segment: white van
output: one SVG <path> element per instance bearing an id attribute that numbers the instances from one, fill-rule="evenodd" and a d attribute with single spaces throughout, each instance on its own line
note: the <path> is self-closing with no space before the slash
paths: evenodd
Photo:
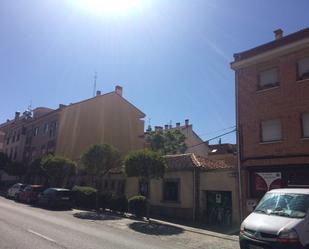
<path id="1" fill-rule="evenodd" d="M 253 212 L 241 223 L 239 240 L 241 249 L 309 249 L 309 189 L 276 189 L 266 193 Z"/>

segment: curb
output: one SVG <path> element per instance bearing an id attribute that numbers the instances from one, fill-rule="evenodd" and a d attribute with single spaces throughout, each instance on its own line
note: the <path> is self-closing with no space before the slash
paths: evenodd
<path id="1" fill-rule="evenodd" d="M 227 240 L 234 241 L 239 241 L 238 236 L 234 235 L 228 235 L 210 231 L 208 230 L 201 229 L 180 225 L 173 223 L 163 221 L 154 219 L 150 219 L 158 223 L 162 223 L 160 224 L 167 225 L 177 227 L 182 229 L 185 231 L 198 234 L 214 237 Z"/>

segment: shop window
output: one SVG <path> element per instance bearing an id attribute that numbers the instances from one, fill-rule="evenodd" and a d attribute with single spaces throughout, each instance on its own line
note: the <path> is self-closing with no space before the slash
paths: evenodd
<path id="1" fill-rule="evenodd" d="M 259 82 L 258 89 L 260 90 L 277 86 L 279 85 L 279 76 L 278 69 L 276 68 L 272 68 L 274 69 L 271 69 L 260 72 L 259 77 Z"/>
<path id="2" fill-rule="evenodd" d="M 279 119 L 273 119 L 275 120 L 271 120 L 263 121 L 261 124 L 261 141 L 263 142 L 267 142 L 278 141 L 282 140 L 282 132 L 281 123 Z"/>
<path id="3" fill-rule="evenodd" d="M 298 80 L 308 79 L 309 77 L 309 57 L 306 57 L 306 58 L 299 60 L 297 64 L 298 68 Z"/>
<path id="4" fill-rule="evenodd" d="M 303 132 L 302 136 L 305 138 L 309 138 L 309 113 L 306 113 L 302 114 L 302 134 Z"/>
<path id="5" fill-rule="evenodd" d="M 163 195 L 164 201 L 179 201 L 179 181 L 177 180 L 164 180 L 163 187 Z"/>

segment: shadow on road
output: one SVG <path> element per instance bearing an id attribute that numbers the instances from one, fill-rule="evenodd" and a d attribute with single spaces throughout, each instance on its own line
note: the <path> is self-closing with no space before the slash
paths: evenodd
<path id="1" fill-rule="evenodd" d="M 184 230 L 178 227 L 171 226 L 158 223 L 150 223 L 150 224 L 146 222 L 134 222 L 128 225 L 129 227 L 130 228 L 135 231 L 138 232 L 150 235 L 167 236 L 169 236 L 179 234 L 184 232 Z"/>
<path id="2" fill-rule="evenodd" d="M 84 211 L 82 212 L 78 212 L 73 214 L 74 217 L 81 219 L 98 220 L 114 220 L 121 219 L 122 217 L 109 214 L 103 213 L 99 213 L 92 211 Z"/>

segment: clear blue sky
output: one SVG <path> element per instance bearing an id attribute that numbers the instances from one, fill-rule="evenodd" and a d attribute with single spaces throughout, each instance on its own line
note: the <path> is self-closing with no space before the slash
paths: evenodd
<path id="1" fill-rule="evenodd" d="M 234 75 L 229 65 L 233 58 L 233 53 L 248 49 L 273 39 L 273 30 L 280 28 L 287 34 L 309 26 L 309 0 L 252 0 L 145 0 L 138 6 L 123 13 L 94 12 L 80 4 L 75 4 L 78 0 L 0 0 L 0 107 L 0 122 L 13 117 L 16 110 L 24 111 L 32 100 L 32 107 L 43 106 L 56 108 L 60 102 L 66 104 L 88 98 L 92 96 L 94 70 L 98 72 L 97 88 L 103 92 L 113 91 L 115 85 L 119 84 L 124 87 L 124 96 L 147 114 L 146 126 L 150 117 L 152 125 L 163 125 L 170 122 L 183 122 L 187 117 L 192 122 L 195 130 L 204 140 L 226 131 L 218 131 L 235 125 L 234 90 Z M 235 142 L 234 135 L 222 137 L 222 142 Z"/>

